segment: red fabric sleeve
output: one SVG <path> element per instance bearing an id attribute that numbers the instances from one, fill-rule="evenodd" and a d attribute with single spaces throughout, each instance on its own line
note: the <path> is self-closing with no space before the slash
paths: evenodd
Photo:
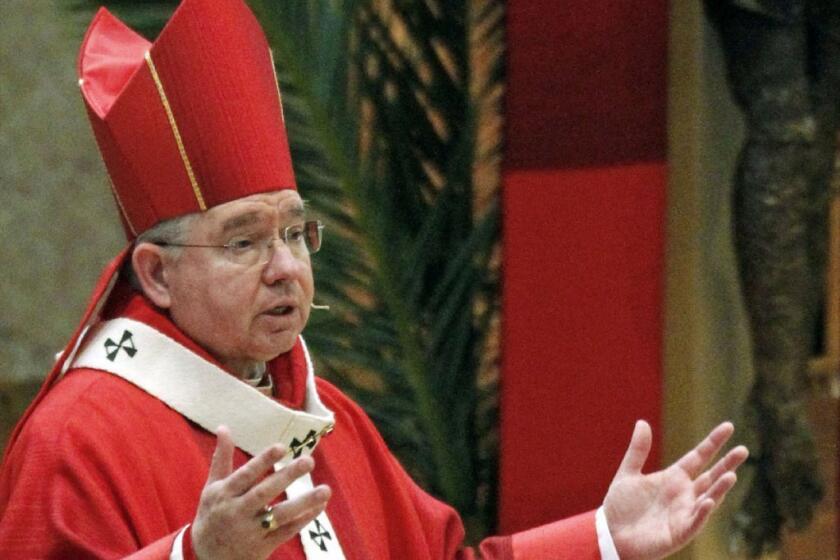
<path id="1" fill-rule="evenodd" d="M 128 556 L 123 560 L 169 560 L 173 544 L 179 530 L 172 533 L 150 544 L 136 552 Z M 185 556 L 185 560 L 190 558 Z"/>
<path id="2" fill-rule="evenodd" d="M 590 512 L 514 534 L 512 538 L 513 556 L 514 560 L 536 560 L 541 559 L 564 560 L 600 560 L 600 551 L 597 537 L 595 519 L 595 511 Z"/>
<path id="3" fill-rule="evenodd" d="M 165 536 L 140 549 L 130 524 L 125 521 L 118 499 L 95 471 L 82 469 L 84 460 L 67 461 L 64 452 L 67 444 L 59 441 L 54 448 L 50 442 L 31 434 L 25 434 L 18 443 L 18 449 L 24 451 L 15 485 L 3 513 L 0 535 L 0 548 L 4 551 L 3 558 L 10 560 L 36 558 L 61 560 L 68 559 L 130 558 L 134 560 L 168 560 L 177 531 Z M 9 459 L 16 460 L 14 453 Z"/>
<path id="4" fill-rule="evenodd" d="M 48 395 L 28 421 L 6 459 L 0 478 L 0 547 L 4 559 L 71 559 L 129 558 L 147 560 L 168 560 L 177 530 L 171 530 L 186 523 L 166 525 L 166 515 L 157 499 L 158 481 L 148 481 L 142 466 L 156 461 L 150 446 L 135 450 L 133 446 L 125 444 L 125 431 L 115 415 L 109 416 L 104 413 L 106 406 L 128 415 L 130 423 L 136 420 L 124 405 L 121 410 L 112 402 L 102 403 L 95 391 L 95 378 L 73 375 L 61 382 L 73 387 L 68 391 L 55 391 Z"/>

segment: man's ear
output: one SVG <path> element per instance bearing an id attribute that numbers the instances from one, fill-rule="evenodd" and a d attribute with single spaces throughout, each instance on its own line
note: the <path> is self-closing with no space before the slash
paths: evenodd
<path id="1" fill-rule="evenodd" d="M 171 304 L 170 288 L 166 280 L 165 268 L 172 265 L 164 261 L 164 249 L 157 245 L 150 243 L 140 243 L 135 248 L 132 255 L 132 265 L 136 278 L 140 285 L 144 294 L 157 306 L 167 310 Z"/>

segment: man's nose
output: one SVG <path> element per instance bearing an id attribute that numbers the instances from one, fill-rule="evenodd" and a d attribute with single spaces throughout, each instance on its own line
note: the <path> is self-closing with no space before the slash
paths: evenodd
<path id="1" fill-rule="evenodd" d="M 263 278 L 266 283 L 271 284 L 279 281 L 288 280 L 298 274 L 302 263 L 293 253 L 288 245 L 281 239 L 276 239 L 274 243 L 268 248 L 268 259 L 263 268 Z"/>

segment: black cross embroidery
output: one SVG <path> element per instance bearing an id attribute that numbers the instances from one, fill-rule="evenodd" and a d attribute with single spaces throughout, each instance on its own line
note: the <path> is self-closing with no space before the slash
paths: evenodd
<path id="1" fill-rule="evenodd" d="M 290 447 L 293 454 L 293 458 L 297 458 L 302 454 L 304 446 L 310 449 L 314 448 L 317 443 L 317 432 L 310 430 L 308 434 L 304 437 L 303 441 L 298 440 L 296 437 L 291 440 Z"/>
<path id="2" fill-rule="evenodd" d="M 115 361 L 120 349 L 124 350 L 130 359 L 136 354 L 137 350 L 134 344 L 132 332 L 125 330 L 119 343 L 114 342 L 111 338 L 107 338 L 104 344 L 107 358 L 111 361 Z"/>
<path id="3" fill-rule="evenodd" d="M 312 540 L 322 551 L 327 552 L 327 548 L 326 539 L 332 539 L 331 534 L 322 526 L 317 518 L 316 518 L 314 522 L 316 531 L 309 531 L 309 536 Z"/>

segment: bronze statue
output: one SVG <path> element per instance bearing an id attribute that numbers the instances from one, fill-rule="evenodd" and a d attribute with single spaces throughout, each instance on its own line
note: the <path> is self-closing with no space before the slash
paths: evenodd
<path id="1" fill-rule="evenodd" d="M 724 48 L 730 88 L 746 119 L 747 131 L 734 181 L 734 235 L 743 294 L 751 326 L 756 378 L 748 400 L 759 447 L 753 454 L 754 478 L 736 522 L 751 555 L 778 548 L 782 526 L 799 529 L 810 523 L 815 506 L 823 496 L 814 441 L 806 415 L 805 401 L 809 358 L 815 350 L 824 294 L 831 176 L 837 147 L 838 115 L 840 111 L 840 0 L 706 0 L 707 12 L 718 31 Z"/>

